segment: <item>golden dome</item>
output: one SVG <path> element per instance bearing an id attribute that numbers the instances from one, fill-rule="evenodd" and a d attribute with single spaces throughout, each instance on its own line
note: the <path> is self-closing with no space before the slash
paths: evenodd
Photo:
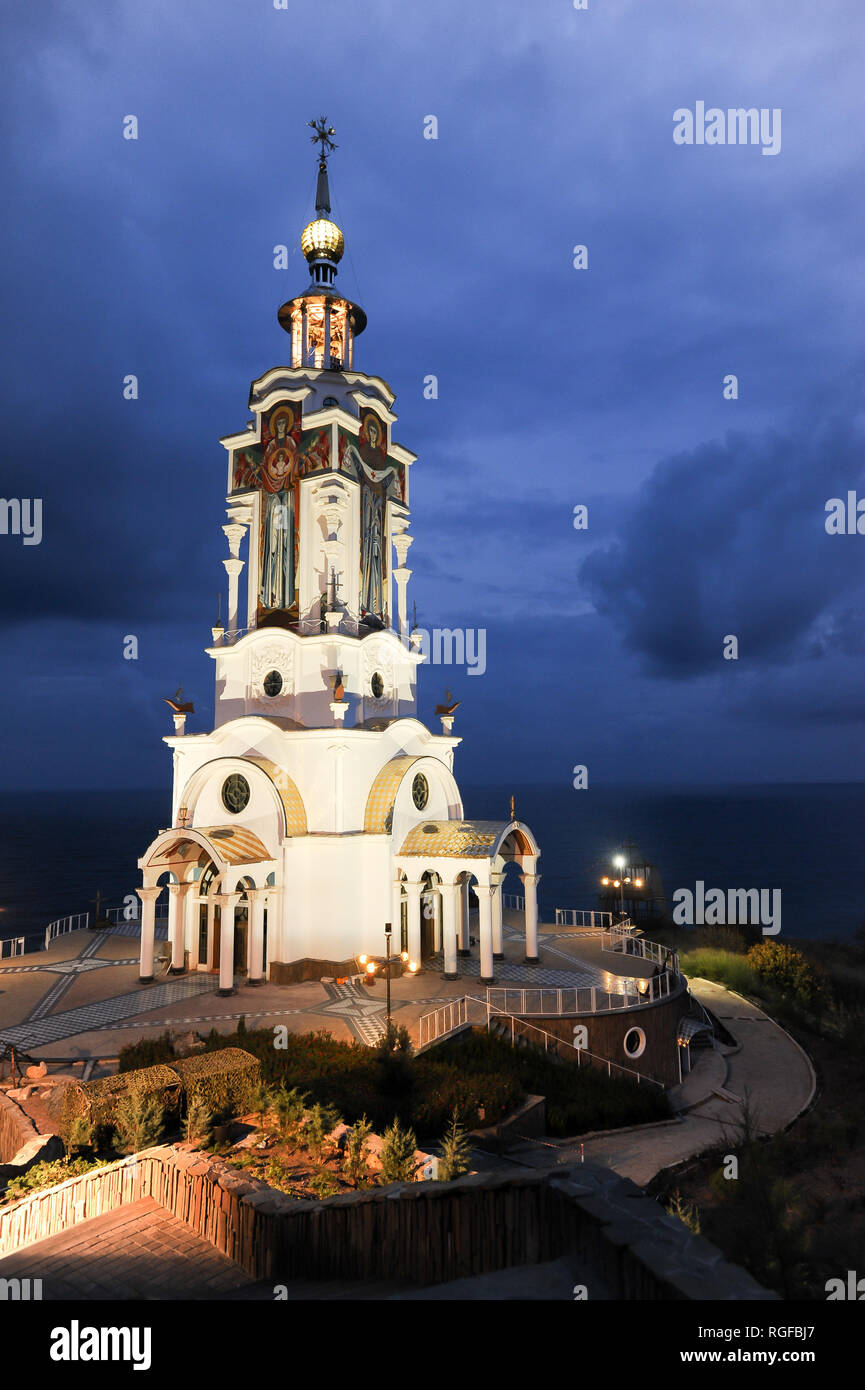
<path id="1" fill-rule="evenodd" d="M 340 260 L 344 251 L 344 240 L 343 233 L 335 223 L 327 219 L 321 218 L 311 222 L 304 228 L 301 238 L 301 248 L 308 261 L 321 256 L 335 262 Z"/>

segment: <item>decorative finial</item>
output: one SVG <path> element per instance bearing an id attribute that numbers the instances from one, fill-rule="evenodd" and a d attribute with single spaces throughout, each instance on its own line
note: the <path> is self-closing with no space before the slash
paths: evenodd
<path id="1" fill-rule="evenodd" d="M 327 171 L 327 158 L 337 147 L 331 137 L 335 132 L 334 127 L 327 125 L 326 118 L 322 116 L 316 121 L 309 121 L 308 126 L 316 132 L 311 138 L 313 143 L 320 144 L 318 177 L 316 195 L 316 212 L 328 219 L 331 212 L 329 187 Z"/>
<path id="2" fill-rule="evenodd" d="M 321 144 L 320 161 L 325 164 L 330 153 L 338 147 L 331 138 L 336 133 L 334 126 L 327 126 L 327 118 L 323 116 L 315 120 L 308 122 L 308 126 L 313 129 L 315 133 L 311 138 L 312 142 Z"/>
<path id="3" fill-rule="evenodd" d="M 510 821 L 513 822 L 515 821 L 515 798 L 513 793 L 510 798 Z"/>

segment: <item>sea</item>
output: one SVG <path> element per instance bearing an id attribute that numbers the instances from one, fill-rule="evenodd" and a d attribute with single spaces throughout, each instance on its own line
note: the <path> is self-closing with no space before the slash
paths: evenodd
<path id="1" fill-rule="evenodd" d="M 865 783 L 795 784 L 694 787 L 622 786 L 578 791 L 559 785 L 462 786 L 466 816 L 478 819 L 507 820 L 511 790 L 516 792 L 516 816 L 531 827 L 541 847 L 539 896 L 542 920 L 551 920 L 555 908 L 598 908 L 599 877 L 611 871 L 613 856 L 627 840 L 638 847 L 640 860 L 657 866 L 668 903 L 679 888 L 755 888 L 781 891 L 781 938 L 788 937 L 846 940 L 865 923 Z M 157 831 L 170 823 L 170 797 L 167 789 L 119 792 L 77 790 L 7 793 L 0 809 L 0 937 L 36 933 L 57 917 L 92 910 L 98 890 L 106 904 L 119 906 L 141 881 L 136 861 Z M 505 891 L 522 891 L 510 870 Z"/>

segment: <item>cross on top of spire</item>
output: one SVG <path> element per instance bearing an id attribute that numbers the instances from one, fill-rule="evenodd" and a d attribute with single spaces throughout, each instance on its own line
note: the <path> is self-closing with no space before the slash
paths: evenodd
<path id="1" fill-rule="evenodd" d="M 328 155 L 338 147 L 331 138 L 335 133 L 335 127 L 327 125 L 327 118 L 323 116 L 307 123 L 315 132 L 311 138 L 313 143 L 319 143 L 321 147 L 319 157 L 321 167 L 325 167 Z"/>
<path id="2" fill-rule="evenodd" d="M 316 195 L 316 212 L 327 218 L 330 214 L 330 198 L 327 168 L 327 158 L 337 147 L 331 137 L 335 134 L 334 126 L 327 126 L 327 118 L 323 116 L 306 124 L 313 130 L 312 142 L 320 145 L 319 166 Z"/>

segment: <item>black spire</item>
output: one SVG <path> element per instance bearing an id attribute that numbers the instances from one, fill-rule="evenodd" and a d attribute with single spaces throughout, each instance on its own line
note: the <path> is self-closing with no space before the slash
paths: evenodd
<path id="1" fill-rule="evenodd" d="M 338 147 L 331 138 L 335 133 L 334 127 L 328 126 L 326 117 L 322 116 L 316 121 L 308 121 L 308 126 L 314 130 L 312 142 L 321 144 L 316 194 L 316 212 L 326 217 L 330 216 L 331 210 L 327 166 L 328 155 Z"/>

